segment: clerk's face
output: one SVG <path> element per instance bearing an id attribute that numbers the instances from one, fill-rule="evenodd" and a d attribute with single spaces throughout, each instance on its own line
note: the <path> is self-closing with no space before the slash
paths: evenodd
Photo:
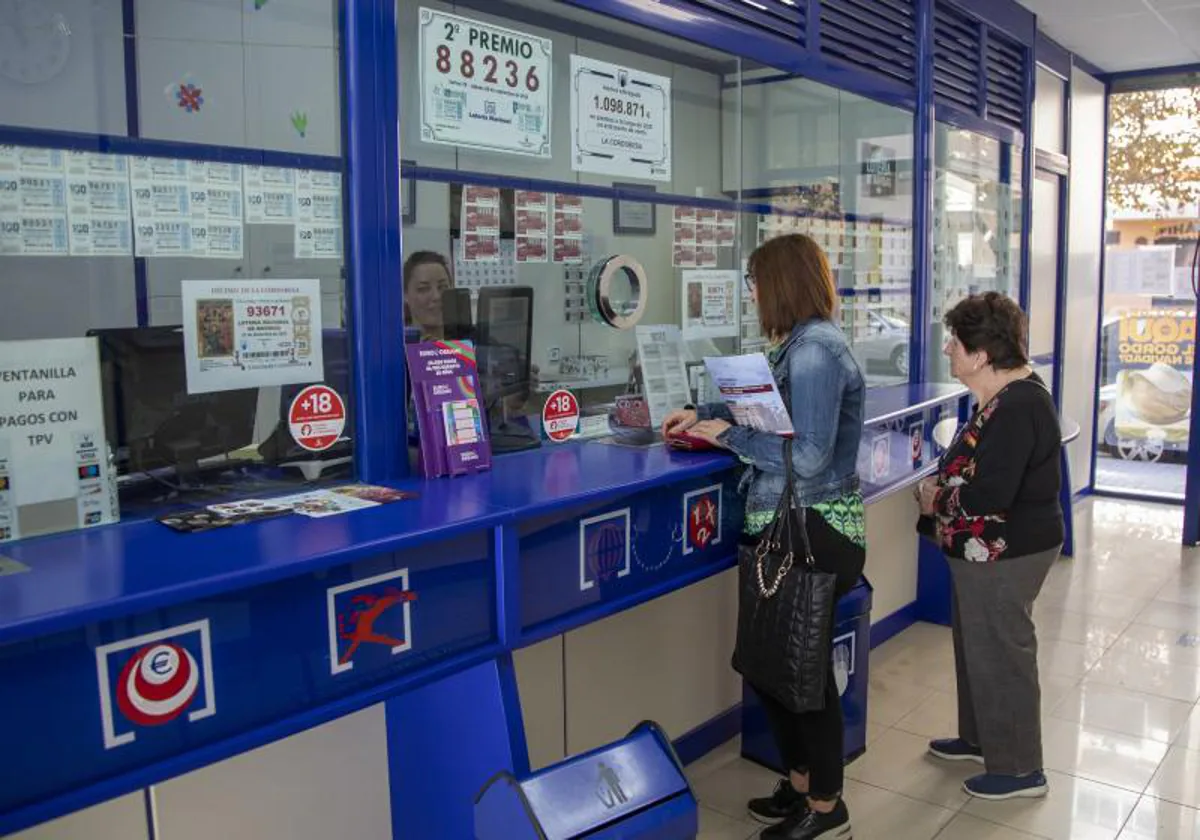
<path id="1" fill-rule="evenodd" d="M 405 294 L 405 301 L 408 307 L 413 324 L 425 330 L 436 330 L 441 328 L 443 324 L 442 294 L 451 287 L 451 279 L 445 267 L 437 263 L 426 263 L 414 269 Z"/>

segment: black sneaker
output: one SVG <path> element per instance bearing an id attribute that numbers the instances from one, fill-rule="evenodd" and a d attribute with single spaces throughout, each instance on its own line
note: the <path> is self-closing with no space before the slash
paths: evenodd
<path id="1" fill-rule="evenodd" d="M 781 779 L 770 797 L 749 800 L 748 807 L 750 815 L 759 822 L 768 825 L 773 825 L 803 812 L 806 807 L 806 796 L 796 791 L 788 779 Z"/>
<path id="2" fill-rule="evenodd" d="M 772 827 L 765 829 L 760 835 L 760 840 L 852 840 L 852 830 L 848 810 L 843 801 L 839 800 L 833 811 L 827 814 L 822 814 L 809 809 Z"/>

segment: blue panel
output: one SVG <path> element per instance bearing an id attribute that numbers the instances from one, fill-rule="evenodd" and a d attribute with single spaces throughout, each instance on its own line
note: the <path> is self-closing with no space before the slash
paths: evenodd
<path id="1" fill-rule="evenodd" d="M 919 620 L 948 627 L 951 620 L 951 591 L 952 583 L 946 557 L 935 543 L 925 539 L 918 539 L 918 571 L 917 606 Z"/>
<path id="2" fill-rule="evenodd" d="M 1069 82 L 1072 68 L 1072 57 L 1071 53 L 1043 32 L 1038 31 L 1035 52 L 1035 61 Z"/>
<path id="3" fill-rule="evenodd" d="M 474 837 L 472 807 L 476 795 L 493 775 L 503 770 L 513 772 L 513 757 L 507 724 L 506 706 L 520 702 L 506 691 L 496 662 L 487 663 L 387 701 L 386 709 L 393 836 L 405 840 L 438 840 Z"/>
<path id="4" fill-rule="evenodd" d="M 528 632 L 550 621 L 598 607 L 610 613 L 615 604 L 629 605 L 643 595 L 650 597 L 679 587 L 681 579 L 694 579 L 732 566 L 741 527 L 741 503 L 732 474 L 718 480 L 698 479 L 597 504 L 559 511 L 521 524 L 521 622 Z"/>
<path id="5" fill-rule="evenodd" d="M 179 534 L 155 522 L 94 528 L 5 545 L 5 554 L 30 567 L 30 572 L 5 578 L 0 591 L 0 644 L 34 636 L 260 584 L 471 531 L 481 531 L 508 518 L 488 503 L 484 481 L 472 480 L 415 482 L 403 486 L 419 493 L 419 498 L 328 519 L 310 519 L 296 515 L 244 526 L 193 534 Z"/>
<path id="6" fill-rule="evenodd" d="M 396 9 L 394 0 L 358 0 L 340 3 L 343 46 L 343 148 L 352 164 L 347 171 L 347 286 L 354 344 L 355 457 L 360 478 L 377 483 L 408 476 L 409 468 L 405 434 L 405 399 L 401 278 L 402 258 L 398 128 L 399 116 L 396 43 Z"/>
<path id="7" fill-rule="evenodd" d="M 1036 41 L 1036 16 L 1014 0 L 954 0 L 955 5 L 970 13 L 993 28 L 999 30 L 1023 45 L 1033 47 Z"/>
<path id="8" fill-rule="evenodd" d="M 489 562 L 486 532 L 423 550 L 383 556 L 262 586 L 194 601 L 0 648 L 5 679 L 0 686 L 0 737 L 6 755 L 22 755 L 21 774 L 11 775 L 0 789 L 0 814 L 195 750 L 453 657 L 495 641 L 493 565 Z"/>
<path id="9" fill-rule="evenodd" d="M 918 65 L 917 106 L 914 116 L 913 242 L 913 259 L 910 353 L 910 378 L 911 383 L 921 382 L 926 373 L 929 355 L 926 341 L 931 329 L 930 320 L 929 290 L 931 285 L 933 196 L 932 188 L 934 165 L 933 156 L 934 108 L 934 71 L 932 58 L 934 46 L 934 0 L 918 0 L 916 7 L 916 31 L 918 39 Z"/>
<path id="10" fill-rule="evenodd" d="M 917 53 L 916 14 L 912 0 L 821 0 L 820 7 L 819 49 L 823 55 L 874 75 L 881 75 L 915 90 L 917 79 Z"/>

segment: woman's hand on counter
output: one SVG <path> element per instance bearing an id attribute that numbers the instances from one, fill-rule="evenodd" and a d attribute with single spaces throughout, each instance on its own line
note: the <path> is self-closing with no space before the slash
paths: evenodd
<path id="1" fill-rule="evenodd" d="M 668 438 L 673 434 L 678 434 L 688 430 L 698 423 L 698 413 L 692 409 L 681 409 L 670 412 L 664 420 L 662 427 L 663 438 Z"/>
<path id="2" fill-rule="evenodd" d="M 733 425 L 723 420 L 714 419 L 696 423 L 687 430 L 689 435 L 701 439 L 717 448 L 726 448 L 718 438 Z"/>

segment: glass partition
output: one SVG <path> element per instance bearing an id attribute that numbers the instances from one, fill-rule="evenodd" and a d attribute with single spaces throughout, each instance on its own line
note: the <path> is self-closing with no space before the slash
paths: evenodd
<path id="1" fill-rule="evenodd" d="M 930 301 L 931 338 L 928 347 L 928 380 L 942 383 L 950 380 L 949 364 L 942 352 L 946 338 L 943 320 L 945 313 L 965 296 L 994 290 L 1014 298 L 1018 296 L 1021 256 L 1021 148 L 938 121 L 935 132 L 935 175 L 933 197 L 933 256 Z"/>
<path id="2" fill-rule="evenodd" d="M 912 114 L 684 41 L 548 0 L 507 3 L 502 17 L 488 3 L 434 3 L 401 0 L 399 8 L 402 175 L 407 217 L 401 236 L 407 262 L 405 319 L 409 340 L 476 334 L 491 341 L 491 307 L 506 296 L 531 312 L 527 360 L 519 352 L 510 361 L 529 385 L 483 396 L 493 414 L 502 407 L 504 429 L 536 446 L 544 400 L 555 389 L 569 389 L 581 403 L 584 435 L 648 427 L 666 409 L 707 398 L 702 357 L 761 350 L 766 344 L 743 280 L 745 260 L 756 245 L 785 232 L 807 232 L 825 247 L 836 273 L 841 303 L 839 316 L 874 386 L 908 381 L 912 263 Z M 623 272 L 613 274 L 612 308 L 644 328 L 663 327 L 681 343 L 684 384 L 646 361 L 662 348 L 639 347 L 638 329 L 620 329 L 596 307 L 594 275 L 613 256 L 629 257 L 642 271 L 635 294 Z"/>
<path id="3" fill-rule="evenodd" d="M 283 4 L 200 4 L 149 1 L 104 4 L 82 15 L 59 3 L 23 21 L 55 45 L 54 61 L 1 62 L 0 121 L 26 130 L 27 143 L 0 146 L 0 278 L 11 296 L 0 321 L 0 540 L 151 515 L 352 475 L 350 376 L 344 301 L 337 8 L 335 0 L 306 3 L 300 11 Z"/>

